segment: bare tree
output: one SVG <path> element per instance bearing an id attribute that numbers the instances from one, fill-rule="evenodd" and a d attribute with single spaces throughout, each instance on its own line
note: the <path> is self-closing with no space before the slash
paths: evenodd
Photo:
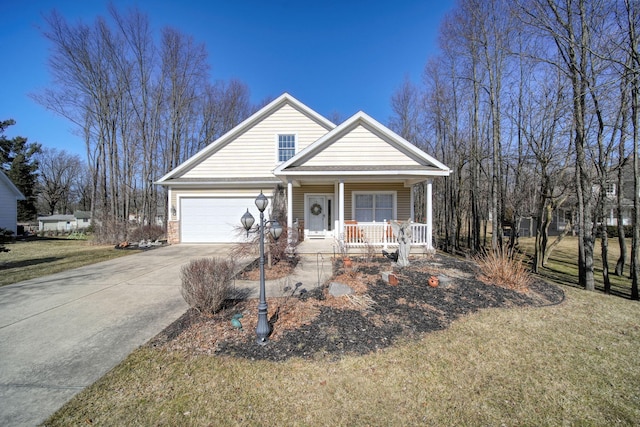
<path id="1" fill-rule="evenodd" d="M 420 100 L 421 96 L 418 88 L 406 77 L 400 87 L 396 90 L 391 99 L 391 106 L 394 114 L 389 121 L 390 128 L 404 138 L 409 141 L 415 144 L 420 140 L 421 132 L 420 127 L 422 123 L 420 116 L 421 111 L 420 104 Z"/>
<path id="2" fill-rule="evenodd" d="M 86 143 L 87 162 L 91 179 L 90 196 L 82 198 L 91 204 L 91 211 L 100 226 L 99 234 L 104 241 L 118 241 L 126 238 L 131 220 L 146 224 L 156 220 L 162 211 L 166 214 L 165 198 L 154 184 L 155 180 L 248 116 L 253 110 L 249 103 L 249 89 L 240 82 L 207 84 L 208 72 L 207 55 L 204 45 L 197 43 L 190 37 L 170 28 L 163 29 L 158 43 L 146 16 L 136 9 L 122 15 L 112 4 L 109 8 L 110 20 L 99 16 L 91 26 L 81 23 L 71 25 L 55 11 L 46 17 L 45 37 L 51 42 L 53 50 L 48 63 L 55 85 L 34 97 L 43 105 L 73 122 L 78 127 Z"/>
<path id="3" fill-rule="evenodd" d="M 177 166 L 197 151 L 198 140 L 194 139 L 196 110 L 198 103 L 198 96 L 208 76 L 207 54 L 203 44 L 197 44 L 192 37 L 187 36 L 171 28 L 165 28 L 162 32 L 161 52 L 162 62 L 162 84 L 165 90 L 164 94 L 165 112 L 168 128 L 163 136 L 165 169 L 169 170 Z"/>
<path id="4" fill-rule="evenodd" d="M 615 266 L 614 273 L 618 276 L 622 276 L 627 256 L 626 240 L 623 214 L 624 204 L 625 172 L 624 174 L 626 159 L 626 147 L 627 130 L 629 119 L 629 95 L 627 79 L 623 78 L 620 84 L 620 110 L 621 118 L 619 127 L 617 175 L 616 214 L 618 241 L 620 254 Z M 630 65 L 630 61 L 627 61 L 627 69 Z"/>
<path id="5" fill-rule="evenodd" d="M 81 174 L 82 166 L 82 161 L 78 155 L 73 155 L 63 150 L 58 150 L 54 148 L 45 148 L 39 156 L 39 203 L 41 212 L 46 212 L 51 215 L 58 213 L 63 214 L 71 213 L 76 205 L 76 177 Z"/>
<path id="6" fill-rule="evenodd" d="M 626 24 L 625 28 L 627 36 L 624 42 L 625 48 L 630 58 L 631 67 L 627 68 L 631 88 L 631 114 L 633 150 L 632 155 L 633 186 L 632 233 L 631 258 L 631 297 L 635 300 L 640 299 L 638 284 L 640 277 L 640 179 L 638 135 L 640 125 L 638 118 L 640 83 L 639 79 L 640 53 L 638 46 L 638 36 L 636 27 L 640 13 L 637 2 L 629 0 L 624 0 L 624 13 Z"/>
<path id="7" fill-rule="evenodd" d="M 595 290 L 594 273 L 594 242 L 595 244 L 593 210 L 594 204 L 592 170 L 588 155 L 589 150 L 587 98 L 590 88 L 597 80 L 590 62 L 591 50 L 595 50 L 592 37 L 594 29 L 600 28 L 604 15 L 602 2 L 582 0 L 567 0 L 555 2 L 551 0 L 532 0 L 521 9 L 529 19 L 528 23 L 552 40 L 557 50 L 560 60 L 556 61 L 552 58 L 541 58 L 555 66 L 566 75 L 570 82 L 572 90 L 572 116 L 574 129 L 573 146 L 575 153 L 575 173 L 578 203 L 578 217 L 579 249 L 578 254 L 579 284 L 588 290 Z"/>
<path id="8" fill-rule="evenodd" d="M 223 81 L 217 81 L 212 85 L 207 85 L 202 101 L 202 125 L 199 138 L 200 144 L 196 149 L 201 149 L 230 130 L 251 114 L 253 111 L 250 101 L 250 92 L 248 87 L 243 83 L 237 80 L 230 80 L 228 83 Z"/>

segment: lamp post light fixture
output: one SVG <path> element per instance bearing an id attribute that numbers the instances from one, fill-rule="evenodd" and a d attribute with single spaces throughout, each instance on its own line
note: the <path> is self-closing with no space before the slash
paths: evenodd
<path id="1" fill-rule="evenodd" d="M 268 199 L 261 192 L 255 201 L 256 206 L 260 212 L 260 221 L 258 227 L 259 234 L 260 252 L 259 266 L 260 270 L 260 296 L 258 308 L 258 322 L 256 330 L 258 344 L 263 345 L 267 344 L 267 338 L 270 333 L 270 327 L 268 321 L 268 306 L 266 301 L 265 290 L 264 255 L 264 230 L 268 223 L 270 225 L 269 232 L 276 241 L 283 231 L 282 227 L 277 220 L 264 221 L 264 211 L 268 204 Z M 247 208 L 247 212 L 241 217 L 241 222 L 248 235 L 255 221 L 255 220 Z"/>

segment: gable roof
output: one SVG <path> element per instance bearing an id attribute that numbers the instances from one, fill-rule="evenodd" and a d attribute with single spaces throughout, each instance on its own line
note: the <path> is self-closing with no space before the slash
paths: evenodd
<path id="1" fill-rule="evenodd" d="M 449 168 L 411 143 L 363 112 L 360 111 L 282 164 L 274 170 L 274 175 L 283 175 L 304 174 L 313 175 L 322 171 L 329 174 L 334 173 L 344 175 L 358 175 L 375 171 L 382 174 L 386 170 L 390 174 L 402 173 L 410 175 L 414 174 L 440 176 L 448 176 L 450 172 Z M 328 165 L 322 167 L 307 165 L 312 159 L 349 134 L 360 126 L 382 140 L 414 162 L 414 164 L 381 166 L 366 166 L 366 156 L 362 156 L 363 163 L 350 166 L 342 166 L 336 167 Z"/>
<path id="2" fill-rule="evenodd" d="M 1 169 L 0 171 L 0 182 L 4 183 L 7 188 L 14 194 L 15 194 L 17 200 L 25 200 L 25 197 L 21 192 L 5 174 Z"/>
<path id="3" fill-rule="evenodd" d="M 337 126 L 329 120 L 308 107 L 287 93 L 284 93 L 222 136 L 187 160 L 174 169 L 170 171 L 155 183 L 161 184 L 170 179 L 175 179 L 180 177 L 184 173 L 228 144 L 250 129 L 258 123 L 284 106 L 289 105 L 323 127 L 328 131 L 333 129 Z"/>
<path id="4" fill-rule="evenodd" d="M 91 219 L 91 212 L 89 211 L 84 211 L 78 210 L 74 212 L 73 216 L 77 219 Z"/>

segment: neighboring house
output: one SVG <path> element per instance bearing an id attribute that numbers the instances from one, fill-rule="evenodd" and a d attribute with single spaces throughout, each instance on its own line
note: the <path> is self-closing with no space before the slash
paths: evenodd
<path id="1" fill-rule="evenodd" d="M 0 228 L 8 229 L 15 234 L 17 233 L 17 201 L 25 199 L 24 195 L 20 192 L 10 179 L 0 169 Z"/>
<path id="2" fill-rule="evenodd" d="M 91 225 L 91 212 L 87 211 L 75 211 L 74 216 L 76 220 L 76 229 L 83 230 L 87 228 Z"/>
<path id="3" fill-rule="evenodd" d="M 633 211 L 633 199 L 634 185 L 633 166 L 630 158 L 625 163 L 622 170 L 623 174 L 623 183 L 621 208 L 621 214 L 623 225 L 628 226 L 632 225 Z M 605 220 L 607 226 L 616 226 L 618 223 L 617 213 L 618 205 L 617 198 L 619 190 L 618 185 L 617 171 L 615 174 L 612 173 L 606 189 L 605 208 L 608 214 Z"/>
<path id="4" fill-rule="evenodd" d="M 553 211 L 552 218 L 549 228 L 549 235 L 553 236 L 560 234 L 565 231 L 566 227 L 571 224 L 574 228 L 573 233 L 577 233 L 577 221 L 575 217 L 572 219 L 575 214 L 577 201 L 574 194 L 569 199 Z M 628 226 L 632 225 L 633 206 L 634 179 L 631 159 L 628 159 L 623 166 L 623 190 L 621 204 L 621 216 L 623 225 Z M 614 169 L 609 176 L 604 193 L 605 213 L 604 223 L 608 226 L 617 226 L 618 222 L 617 212 L 618 206 L 618 171 Z M 533 217 L 527 217 L 522 219 L 519 231 L 521 237 L 535 236 L 537 222 L 537 218 Z M 600 185 L 594 184 L 592 190 L 594 197 L 594 204 L 600 192 Z"/>
<path id="5" fill-rule="evenodd" d="M 550 236 L 556 236 L 563 233 L 567 226 L 571 224 L 575 225 L 575 220 L 571 220 L 574 213 L 570 208 L 560 207 L 553 210 L 551 221 L 549 225 L 548 234 Z M 537 217 L 530 216 L 521 218 L 520 226 L 518 232 L 520 237 L 534 237 L 536 233 L 538 220 Z"/>
<path id="6" fill-rule="evenodd" d="M 39 231 L 53 231 L 66 232 L 87 229 L 91 224 L 90 212 L 82 211 L 77 211 L 72 215 L 68 214 L 64 215 L 54 215 L 38 217 L 39 227 Z"/>
<path id="7" fill-rule="evenodd" d="M 286 188 L 288 228 L 303 228 L 305 238 L 338 239 L 351 246 L 393 244 L 394 239 L 387 221 L 394 220 L 406 221 L 414 218 L 413 185 L 427 181 L 427 224 L 413 224 L 414 242 L 432 248 L 431 178 L 449 175 L 450 169 L 363 112 L 359 112 L 338 126 L 289 95 L 283 94 L 214 142 L 168 173 L 156 183 L 168 188 L 168 235 L 170 243 L 203 243 L 240 241 L 246 236 L 238 231 L 241 216 L 249 209 L 255 218 L 260 218 L 253 200 L 262 192 L 270 199 L 276 186 L 282 185 Z"/>

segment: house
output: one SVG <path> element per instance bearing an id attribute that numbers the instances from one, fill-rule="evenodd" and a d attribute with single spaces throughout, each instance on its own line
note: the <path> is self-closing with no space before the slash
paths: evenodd
<path id="1" fill-rule="evenodd" d="M 0 228 L 8 229 L 15 234 L 17 233 L 17 201 L 25 199 L 24 195 L 20 192 L 10 179 L 6 176 L 4 172 L 0 169 Z"/>
<path id="2" fill-rule="evenodd" d="M 168 238 L 170 243 L 207 243 L 240 241 L 246 237 L 241 231 L 240 218 L 248 209 L 256 219 L 260 216 L 253 201 L 262 192 L 271 199 L 277 185 L 286 188 L 287 227 L 291 229 L 296 225 L 303 231 L 305 238 L 338 239 L 349 246 L 394 244 L 389 220 L 414 220 L 413 185 L 427 181 L 426 207 L 428 214 L 426 224 L 413 224 L 414 241 L 432 249 L 431 180 L 435 177 L 449 176 L 449 168 L 364 113 L 359 112 L 337 126 L 290 95 L 285 93 L 161 178 L 157 183 L 168 189 Z"/>
<path id="3" fill-rule="evenodd" d="M 634 195 L 634 184 L 633 165 L 630 158 L 622 165 L 622 177 L 623 181 L 621 205 L 621 219 L 624 226 L 632 226 Z M 609 178 L 605 192 L 605 209 L 607 213 L 605 220 L 606 226 L 618 226 L 618 203 L 617 199 L 619 190 L 618 186 L 617 169 Z"/>
<path id="4" fill-rule="evenodd" d="M 38 216 L 39 231 L 48 231 L 69 232 L 88 228 L 91 224 L 90 212 L 82 211 L 76 211 L 73 215 L 69 214 L 62 215 Z"/>

